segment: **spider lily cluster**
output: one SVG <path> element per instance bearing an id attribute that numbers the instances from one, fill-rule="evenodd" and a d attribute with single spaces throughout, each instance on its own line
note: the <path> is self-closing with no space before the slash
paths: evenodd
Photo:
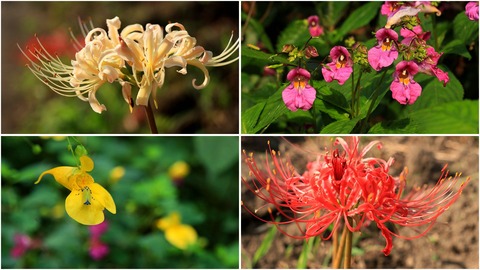
<path id="1" fill-rule="evenodd" d="M 192 84 L 195 89 L 202 89 L 208 85 L 210 77 L 207 67 L 221 67 L 235 62 L 238 58 L 229 59 L 238 50 L 239 40 L 233 42 L 233 33 L 228 44 L 221 54 L 214 56 L 212 52 L 196 45 L 196 39 L 190 35 L 181 23 L 170 23 L 163 29 L 157 24 L 147 24 L 144 29 L 140 24 L 129 25 L 119 32 L 121 22 L 119 17 L 107 20 L 107 31 L 101 28 L 94 28 L 89 31 L 87 25 L 81 25 L 85 33 L 84 45 L 75 39 L 78 50 L 70 65 L 63 63 L 57 55 L 53 55 L 46 50 L 37 38 L 39 48 L 28 48 L 22 52 L 29 61 L 28 66 L 35 76 L 55 92 L 65 97 L 77 97 L 84 101 L 88 101 L 94 111 L 100 113 L 107 108 L 96 99 L 96 93 L 103 84 L 117 82 L 122 86 L 123 97 L 132 110 L 134 104 L 132 96 L 132 86 L 139 88 L 135 101 L 136 105 L 148 106 L 150 94 L 155 102 L 156 89 L 161 88 L 165 81 L 165 69 L 173 67 L 177 68 L 177 72 L 183 75 L 187 74 L 188 65 L 199 68 L 203 73 L 204 77 L 202 82 L 198 83 L 193 79 Z"/>
<path id="2" fill-rule="evenodd" d="M 470 179 L 468 178 L 456 189 L 460 174 L 450 177 L 446 166 L 442 169 L 440 178 L 435 186 L 431 188 L 426 187 L 416 188 L 402 197 L 406 184 L 407 168 L 397 178 L 388 173 L 395 159 L 385 159 L 365 156 L 373 146 L 381 147 L 380 141 L 372 141 L 362 149 L 359 148 L 359 137 L 352 137 L 350 143 L 341 138 L 335 140 L 335 149 L 308 163 L 306 170 L 302 173 L 296 170 L 290 162 L 285 162 L 275 150 L 269 149 L 264 162 L 259 167 L 253 153 L 247 154 L 244 150 L 245 162 L 249 169 L 249 178 L 242 178 L 244 184 L 258 197 L 264 201 L 270 215 L 270 220 L 259 217 L 242 202 L 245 209 L 261 220 L 276 225 L 281 232 L 292 237 L 302 239 L 318 236 L 329 240 L 342 224 L 351 232 L 361 231 L 362 227 L 374 222 L 387 242 L 382 253 L 389 255 L 393 247 L 392 236 L 409 239 L 425 236 L 435 223 L 436 219 L 456 201 Z M 389 223 L 414 229 L 414 235 L 402 235 L 392 230 Z M 287 234 L 280 225 L 296 223 L 301 233 L 297 235 Z M 281 217 L 280 221 L 275 218 L 274 211 Z"/>

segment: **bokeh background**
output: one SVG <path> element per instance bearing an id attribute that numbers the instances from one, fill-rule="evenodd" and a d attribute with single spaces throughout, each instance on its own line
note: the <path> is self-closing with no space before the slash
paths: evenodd
<path id="1" fill-rule="evenodd" d="M 33 184 L 43 171 L 59 166 L 75 166 L 76 162 L 68 148 L 67 138 L 11 137 L 2 137 L 1 196 L 2 203 L 1 226 L 1 268 L 218 268 L 239 268 L 238 156 L 238 137 L 103 137 L 74 137 L 84 146 L 95 163 L 95 168 L 90 173 L 95 181 L 107 189 L 116 203 L 117 214 L 104 211 L 108 229 L 99 237 L 109 251 L 96 259 L 90 255 L 94 246 L 89 227 L 78 223 L 65 213 L 65 199 L 70 191 L 57 183 L 51 175 L 46 175 L 38 185 Z M 194 227 L 199 237 L 194 245 L 186 249 L 179 249 L 166 240 L 164 232 L 156 226 L 158 220 L 166 217 L 175 212 L 181 216 L 181 223 Z M 189 170 L 181 169 L 174 173 L 169 170 L 178 162 L 184 162 Z M 77 144 L 74 139 L 69 138 L 74 148 Z"/>
<path id="2" fill-rule="evenodd" d="M 80 38 L 81 33 L 78 23 L 78 17 L 87 21 L 91 19 L 95 27 L 106 28 L 106 20 L 119 15 L 122 25 L 120 31 L 127 25 L 137 23 L 145 27 L 146 23 L 158 24 L 164 28 L 169 22 L 178 22 L 183 24 L 191 36 L 197 38 L 197 44 L 217 55 L 222 53 L 233 31 L 234 39 L 239 36 L 238 25 L 239 2 L 44 2 L 12 2 L 1 2 L 2 38 L 2 133 L 51 133 L 150 133 L 143 108 L 136 108 L 131 115 L 128 106 L 123 99 L 119 83 L 104 84 L 97 93 L 97 99 L 108 108 L 100 115 L 92 111 L 89 104 L 78 99 L 59 96 L 42 83 L 25 67 L 26 61 L 18 48 L 17 43 L 23 48 L 33 42 L 33 38 L 36 33 L 47 47 L 60 55 L 66 64 L 76 55 L 69 37 L 69 28 Z M 225 67 L 210 68 L 211 82 L 207 87 L 199 91 L 192 87 L 192 79 L 203 80 L 203 74 L 196 67 L 190 67 L 186 75 L 178 74 L 175 68 L 167 70 L 165 84 L 157 93 L 159 108 L 155 113 L 157 125 L 160 133 L 207 133 L 211 134 L 238 133 L 238 61 Z"/>
<path id="3" fill-rule="evenodd" d="M 457 172 L 463 172 L 457 186 L 468 177 L 472 178 L 456 202 L 437 219 L 436 223 L 426 236 L 417 239 L 407 240 L 393 237 L 393 248 L 390 256 L 384 256 L 382 251 L 385 246 L 385 240 L 374 223 L 362 228 L 361 233 L 353 233 L 352 269 L 391 269 L 404 268 L 408 269 L 429 268 L 478 268 L 479 258 L 479 229 L 478 225 L 479 213 L 479 195 L 478 186 L 479 172 L 478 137 L 418 136 L 405 136 L 373 137 L 360 137 L 360 150 L 373 140 L 380 140 L 384 146 L 380 151 L 374 146 L 365 157 L 379 157 L 385 160 L 392 157 L 396 160 L 388 172 L 397 177 L 406 165 L 409 170 L 404 196 L 413 188 L 425 185 L 433 186 L 439 178 L 441 170 L 447 163 L 452 176 Z M 315 269 L 331 267 L 331 240 L 325 241 L 315 238 L 308 242 L 313 245 L 312 251 L 301 254 L 306 245 L 305 241 L 288 237 L 274 230 L 274 226 L 262 222 L 242 208 L 241 217 L 241 268 L 295 268 L 299 267 Z M 265 150 L 269 149 L 266 140 L 270 141 L 272 149 L 280 151 L 283 160 L 291 160 L 291 164 L 302 174 L 305 170 L 307 162 L 314 160 L 321 154 L 332 147 L 334 137 L 325 136 L 317 137 L 286 137 L 286 140 L 278 137 L 250 137 L 242 137 L 242 148 L 248 153 L 253 152 L 259 167 L 264 168 Z M 260 208 L 256 215 L 266 220 L 271 219 L 265 207 L 259 208 L 266 204 L 253 194 L 246 186 L 242 184 L 241 199 L 250 210 Z M 285 225 L 281 229 L 298 236 L 298 229 L 295 224 Z M 242 176 L 246 179 L 251 179 L 248 173 L 248 166 L 242 161 Z M 412 230 L 404 227 L 396 226 L 395 230 L 400 234 L 407 235 Z"/>

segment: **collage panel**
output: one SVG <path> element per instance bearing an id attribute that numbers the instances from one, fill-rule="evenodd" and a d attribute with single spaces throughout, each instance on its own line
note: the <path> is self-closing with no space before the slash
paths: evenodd
<path id="1" fill-rule="evenodd" d="M 203 134 L 238 134 L 239 36 L 239 2 L 180 2 L 176 1 L 146 2 L 38 2 L 2 1 L 2 115 L 2 134 L 86 134 L 98 133 L 117 134 L 138 133 Z"/>
<path id="2" fill-rule="evenodd" d="M 265 268 L 270 269 L 309 268 L 318 269 L 327 268 L 382 269 L 411 268 L 479 268 L 479 230 L 478 185 L 479 165 L 479 136 L 343 136 L 289 137 L 243 136 L 241 142 L 243 153 L 241 168 L 242 181 L 241 192 L 241 268 Z"/>
<path id="3" fill-rule="evenodd" d="M 293 1 L 271 2 L 252 2 L 242 1 L 241 108 L 241 134 L 283 134 L 478 134 L 479 58 L 479 43 L 478 2 L 457 2 L 334 1 L 300 2 Z"/>
<path id="4" fill-rule="evenodd" d="M 1 197 L 2 201 L 1 232 L 2 268 L 96 268 L 125 269 L 132 268 L 203 269 L 239 269 L 239 227 L 238 136 L 154 137 L 69 136 L 41 137 L 31 137 L 3 136 L 1 141 L 2 153 Z"/>

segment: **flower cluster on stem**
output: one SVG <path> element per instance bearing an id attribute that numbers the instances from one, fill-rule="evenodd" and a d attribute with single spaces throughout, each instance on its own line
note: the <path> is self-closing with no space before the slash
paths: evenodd
<path id="1" fill-rule="evenodd" d="M 233 33 L 226 48 L 218 56 L 213 56 L 212 52 L 196 45 L 196 39 L 190 35 L 181 23 L 170 23 L 164 29 L 157 24 L 147 24 L 144 29 L 140 24 L 127 25 L 120 33 L 121 22 L 119 17 L 106 20 L 108 31 L 101 28 L 92 28 L 85 36 L 84 45 L 76 40 L 76 46 L 80 48 L 70 66 L 63 63 L 57 55 L 53 55 L 47 51 L 37 38 L 39 48 L 28 48 L 25 52 L 19 47 L 29 62 L 28 66 L 35 76 L 55 92 L 65 97 L 76 97 L 89 103 L 94 111 L 100 114 L 107 108 L 97 100 L 96 93 L 103 84 L 117 82 L 122 86 L 123 97 L 132 110 L 133 104 L 147 106 L 151 95 L 155 103 L 156 90 L 162 87 L 165 81 L 165 69 L 170 68 L 177 68 L 177 72 L 183 75 L 187 74 L 187 66 L 193 66 L 201 70 L 204 76 L 203 81 L 197 84 L 196 79 L 192 80 L 192 86 L 196 89 L 202 89 L 208 85 L 210 77 L 207 67 L 218 67 L 227 65 L 237 61 L 238 57 L 229 59 L 238 50 L 239 40 L 233 42 Z M 132 85 L 139 89 L 134 104 L 132 96 Z M 81 29 L 89 29 L 84 24 Z"/>
<path id="2" fill-rule="evenodd" d="M 281 232 L 289 236 L 299 239 L 314 237 L 331 238 L 342 225 L 351 232 L 361 231 L 362 227 L 374 222 L 387 242 L 382 252 L 388 256 L 393 248 L 392 236 L 409 239 L 425 236 L 435 223 L 436 219 L 456 201 L 470 179 L 458 185 L 461 173 L 451 177 L 445 165 L 435 187 L 416 188 L 403 196 L 408 170 L 406 169 L 397 177 L 390 174 L 390 168 L 394 161 L 393 157 L 387 160 L 365 156 L 375 145 L 380 149 L 383 145 L 378 141 L 372 141 L 361 150 L 358 137 L 351 137 L 350 142 L 340 138 L 336 138 L 333 149 L 320 156 L 315 160 L 308 163 L 305 172 L 298 171 L 291 162 L 281 158 L 280 153 L 269 148 L 264 161 L 259 164 L 253 154 L 248 154 L 244 151 L 245 162 L 249 170 L 249 176 L 241 179 L 251 192 L 264 201 L 270 215 L 270 219 L 264 219 L 258 216 L 241 201 L 245 209 L 264 222 L 276 225 Z M 403 235 L 391 229 L 387 224 L 394 224 L 412 229 L 415 235 Z M 292 235 L 283 230 L 281 225 L 296 224 L 301 234 Z M 274 215 L 282 217 L 279 222 Z"/>

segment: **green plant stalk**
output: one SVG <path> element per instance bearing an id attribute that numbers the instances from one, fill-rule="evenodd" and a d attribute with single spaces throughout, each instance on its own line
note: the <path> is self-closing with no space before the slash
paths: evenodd
<path id="1" fill-rule="evenodd" d="M 352 75 L 352 84 L 351 89 L 352 87 L 351 104 L 351 108 L 350 119 L 353 119 L 354 117 L 355 111 L 354 113 L 355 103 L 355 87 L 354 82 L 355 78 L 354 73 L 355 75 L 355 71 L 353 68 Z"/>
<path id="2" fill-rule="evenodd" d="M 344 253 L 347 235 L 348 230 L 349 231 L 347 226 L 344 226 L 341 238 L 340 243 L 336 252 L 335 251 L 335 256 L 333 259 L 333 263 L 332 268 L 336 269 L 340 268 L 340 263 L 341 265 L 343 255 Z"/>
<path id="3" fill-rule="evenodd" d="M 377 91 L 382 83 L 386 74 L 387 69 L 385 69 L 380 80 L 380 81 L 374 91 L 373 97 L 368 110 L 365 118 L 363 122 L 362 123 L 360 130 L 360 133 L 363 133 L 373 108 L 375 102 L 379 95 L 379 92 Z"/>
<path id="4" fill-rule="evenodd" d="M 346 241 L 344 253 L 344 269 L 349 269 L 351 265 L 351 261 L 352 245 L 352 235 L 353 233 L 349 230 L 348 230 L 346 238 Z"/>
<path id="5" fill-rule="evenodd" d="M 360 83 L 363 72 L 360 72 L 360 74 L 357 80 L 356 86 L 355 88 L 355 92 L 356 96 L 354 97 L 356 101 L 355 113 L 355 117 L 358 116 L 359 111 L 359 107 L 360 91 Z"/>
<path id="6" fill-rule="evenodd" d="M 315 108 L 315 102 L 313 102 L 311 110 L 312 110 L 313 122 L 314 133 L 319 133 L 318 129 L 317 128 L 317 116 Z"/>
<path id="7" fill-rule="evenodd" d="M 436 24 L 436 20 L 434 14 L 431 14 L 431 18 L 432 28 L 432 32 L 435 48 L 438 51 L 440 49 L 438 45 L 438 40 Z"/>
<path id="8" fill-rule="evenodd" d="M 148 106 L 143 106 L 145 109 L 145 111 L 147 118 L 148 123 L 152 134 L 158 134 L 157 125 L 156 127 L 155 119 L 151 105 L 150 100 L 148 103 Z"/>
<path id="9" fill-rule="evenodd" d="M 315 239 L 312 239 L 308 240 L 304 240 L 303 248 L 297 263 L 297 269 L 304 269 L 306 268 L 309 254 L 311 254 L 312 249 L 313 245 Z"/>

